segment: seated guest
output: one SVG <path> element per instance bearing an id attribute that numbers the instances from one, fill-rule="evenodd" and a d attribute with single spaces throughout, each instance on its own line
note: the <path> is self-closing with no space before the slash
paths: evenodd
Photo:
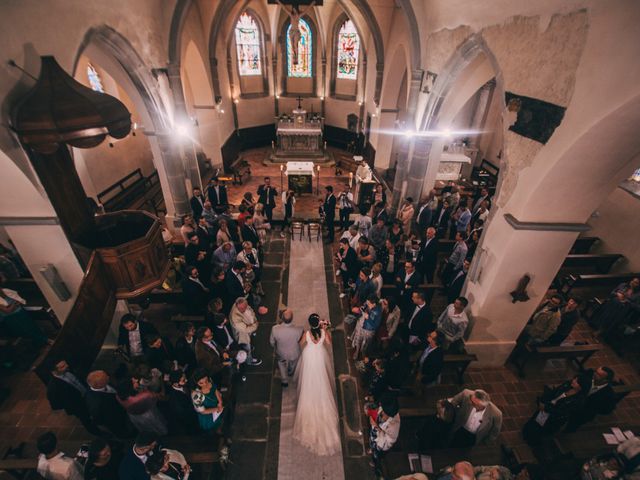
<path id="1" fill-rule="evenodd" d="M 524 334 L 524 342 L 531 345 L 539 345 L 545 343 L 557 329 L 560 323 L 561 317 L 560 309 L 562 304 L 562 298 L 558 295 L 553 295 L 549 301 L 545 302 L 532 319 L 530 324 L 525 327 Z"/>
<path id="2" fill-rule="evenodd" d="M 377 218 L 375 225 L 371 229 L 369 233 L 369 239 L 372 246 L 377 250 L 383 249 L 385 241 L 388 237 L 388 231 L 385 225 L 385 218 Z"/>
<path id="3" fill-rule="evenodd" d="M 194 324 L 190 322 L 185 322 L 180 325 L 181 335 L 176 342 L 175 349 L 175 357 L 179 365 L 187 372 L 191 372 L 197 365 L 195 351 L 196 340 L 195 335 L 196 330 Z"/>
<path id="4" fill-rule="evenodd" d="M 434 449 L 446 448 L 448 440 L 455 416 L 455 409 L 451 403 L 446 400 L 439 400 L 436 404 L 436 413 L 427 417 L 424 423 L 420 429 L 416 434 L 418 441 L 418 450 L 421 452 L 428 452 Z"/>
<path id="5" fill-rule="evenodd" d="M 202 218 L 204 218 L 210 228 L 217 234 L 217 220 L 218 216 L 213 209 L 211 204 L 209 201 L 205 201 L 201 215 Z"/>
<path id="6" fill-rule="evenodd" d="M 161 449 L 148 459 L 145 465 L 147 473 L 149 474 L 151 480 L 187 480 L 191 471 L 191 467 L 186 461 L 185 457 L 178 450 L 165 449 Z"/>
<path id="7" fill-rule="evenodd" d="M 545 437 L 552 435 L 563 427 L 573 410 L 580 408 L 590 387 L 585 377 L 579 376 L 554 388 L 545 387 L 545 391 L 538 399 L 538 408 L 523 428 L 522 433 L 524 440 L 531 445 L 538 445 L 542 443 Z"/>
<path id="8" fill-rule="evenodd" d="M 548 338 L 547 343 L 554 346 L 560 345 L 569 335 L 580 318 L 579 305 L 580 303 L 578 298 L 574 296 L 570 296 L 564 306 L 560 310 L 560 322 L 555 332 Z"/>
<path id="9" fill-rule="evenodd" d="M 414 263 L 410 261 L 405 261 L 403 267 L 397 272 L 395 282 L 399 295 L 401 308 L 405 314 L 412 309 L 411 296 L 413 292 L 422 282 L 422 275 L 416 268 Z"/>
<path id="10" fill-rule="evenodd" d="M 374 468 L 377 474 L 381 475 L 381 460 L 385 452 L 392 448 L 399 436 L 401 422 L 398 404 L 396 397 L 390 394 L 386 394 L 380 401 L 380 405 L 375 413 L 368 416 L 370 425 L 369 436 L 369 446 Z"/>
<path id="11" fill-rule="evenodd" d="M 128 420 L 126 412 L 116 398 L 116 391 L 109 383 L 109 376 L 104 370 L 96 370 L 89 373 L 87 377 L 88 390 L 85 399 L 89 413 L 94 421 L 97 425 L 108 430 L 120 438 L 128 438 L 133 436 L 133 430 Z"/>
<path id="12" fill-rule="evenodd" d="M 502 412 L 491 402 L 488 394 L 483 390 L 470 390 L 466 389 L 448 400 L 458 409 L 452 430 L 452 438 L 451 447 L 456 448 L 464 448 L 488 443 L 496 440 L 501 430 L 502 422 Z"/>
<path id="13" fill-rule="evenodd" d="M 39 452 L 37 468 L 38 474 L 46 480 L 83 480 L 84 476 L 82 466 L 74 459 L 68 456 L 57 448 L 57 438 L 53 432 L 49 431 L 38 437 L 37 444 L 37 448 Z"/>
<path id="14" fill-rule="evenodd" d="M 427 346 L 418 360 L 416 365 L 416 369 L 419 373 L 420 382 L 424 385 L 431 385 L 439 382 L 441 372 L 443 367 L 444 355 L 442 346 L 446 336 L 438 330 L 430 332 L 427 336 Z"/>
<path id="15" fill-rule="evenodd" d="M 606 329 L 625 317 L 632 308 L 636 311 L 640 310 L 640 278 L 634 278 L 630 281 L 619 284 L 611 293 L 608 299 L 593 315 L 589 323 L 595 328 L 601 328 Z"/>
<path id="16" fill-rule="evenodd" d="M 252 357 L 251 350 L 251 335 L 257 331 L 259 324 L 257 317 L 254 311 L 249 305 L 247 301 L 244 297 L 239 297 L 235 301 L 230 313 L 230 320 L 234 333 L 235 339 L 238 344 L 246 346 L 247 354 L 247 364 L 257 366 L 263 361 Z"/>
<path id="17" fill-rule="evenodd" d="M 122 461 L 124 454 L 122 444 L 114 441 L 108 441 L 101 438 L 96 438 L 90 443 L 86 462 L 84 466 L 84 480 L 119 480 L 119 467 Z"/>
<path id="18" fill-rule="evenodd" d="M 432 312 L 426 302 L 424 293 L 419 291 L 414 291 L 411 296 L 413 309 L 405 317 L 409 344 L 415 347 L 419 346 L 426 337 L 427 332 L 435 329 Z"/>
<path id="19" fill-rule="evenodd" d="M 468 248 L 464 240 L 464 236 L 461 232 L 457 232 L 455 236 L 455 244 L 452 253 L 448 258 L 445 266 L 441 274 L 441 278 L 444 284 L 450 283 L 453 272 L 461 268 L 466 257 Z"/>
<path id="20" fill-rule="evenodd" d="M 198 415 L 198 419 L 201 430 L 206 433 L 221 433 L 228 439 L 229 422 L 225 422 L 225 410 L 222 397 L 220 391 L 209 376 L 206 370 L 202 368 L 198 368 L 194 373 L 192 380 L 193 384 L 193 388 L 191 395 L 193 406 Z M 225 432 L 223 433 L 223 428 L 225 428 Z"/>
<path id="21" fill-rule="evenodd" d="M 450 281 L 445 288 L 447 296 L 447 302 L 452 303 L 459 297 L 467 277 L 470 265 L 470 260 L 466 259 L 465 258 L 462 268 L 458 270 L 453 271 L 451 275 Z"/>
<path id="22" fill-rule="evenodd" d="M 163 338 L 158 334 L 156 333 L 144 337 L 147 344 L 146 361 L 149 366 L 158 370 L 166 374 L 173 368 L 173 363 L 175 360 L 175 353 L 172 345 L 169 339 Z"/>
<path id="23" fill-rule="evenodd" d="M 464 297 L 458 297 L 453 303 L 447 306 L 438 319 L 437 324 L 437 330 L 443 333 L 445 341 L 443 346 L 444 350 L 454 353 L 461 353 L 464 349 L 464 337 L 469 321 L 465 309 L 468 304 L 468 300 Z"/>
<path id="24" fill-rule="evenodd" d="M 359 263 L 361 268 L 366 267 L 370 268 L 373 264 L 375 260 L 375 251 L 374 247 L 370 244 L 366 236 L 361 236 L 358 242 L 358 247 L 356 251 L 357 257 Z"/>
<path id="25" fill-rule="evenodd" d="M 169 373 L 169 380 L 170 386 L 167 392 L 169 409 L 171 413 L 169 425 L 171 434 L 195 434 L 198 430 L 198 421 L 196 412 L 195 412 L 191 398 L 191 392 L 187 385 L 188 383 L 186 375 L 181 369 L 173 370 Z"/>
<path id="26" fill-rule="evenodd" d="M 183 301 L 189 313 L 194 315 L 201 314 L 207 303 L 210 294 L 210 290 L 203 283 L 201 279 L 199 270 L 194 266 L 186 266 L 187 277 L 182 281 L 183 293 Z"/>
<path id="27" fill-rule="evenodd" d="M 196 332 L 196 336 L 197 342 L 195 348 L 196 357 L 199 367 L 206 369 L 216 380 L 216 382 L 221 383 L 224 376 L 224 369 L 231 365 L 228 354 L 219 346 L 214 343 L 212 330 L 208 327 L 200 327 Z"/>
<path id="28" fill-rule="evenodd" d="M 130 421 L 139 432 L 162 436 L 166 435 L 168 432 L 166 421 L 158 409 L 157 405 L 160 395 L 147 389 L 136 391 L 135 387 L 139 386 L 137 380 L 134 384 L 134 378 L 124 378 L 117 384 L 117 399 L 127 412 Z"/>
<path id="29" fill-rule="evenodd" d="M 355 250 L 349 245 L 349 241 L 345 238 L 341 238 L 339 241 L 339 247 L 338 251 L 335 255 L 336 261 L 338 265 L 336 275 L 340 275 L 343 283 L 343 290 L 346 290 L 350 282 L 355 282 L 358 275 L 359 266 Z M 340 298 L 344 298 L 347 294 L 344 291 L 340 294 Z"/>
<path id="30" fill-rule="evenodd" d="M 611 413 L 615 408 L 617 401 L 616 395 L 613 390 L 614 372 L 610 367 L 602 366 L 596 369 L 589 369 L 580 374 L 586 385 L 584 402 L 576 408 L 571 411 L 565 431 L 571 432 L 576 431 L 578 427 L 594 419 L 597 414 L 604 415 Z"/>
<path id="31" fill-rule="evenodd" d="M 227 271 L 233 264 L 236 258 L 236 251 L 234 246 L 232 242 L 228 241 L 222 244 L 214 251 L 212 260 L 216 267 L 217 267 L 223 271 Z"/>
<path id="32" fill-rule="evenodd" d="M 366 354 L 369 347 L 382 320 L 382 312 L 379 303 L 379 299 L 375 294 L 371 294 L 367 299 L 362 307 L 354 307 L 353 313 L 360 316 L 352 338 L 352 347 L 354 348 L 353 359 L 355 360 L 359 359 L 361 353 Z"/>
<path id="33" fill-rule="evenodd" d="M 149 480 L 149 475 L 146 471 L 145 465 L 147 461 L 154 453 L 158 444 L 156 436 L 148 433 L 140 433 L 136 438 L 133 447 L 127 450 L 120 464 L 119 471 L 119 476 L 120 480 Z"/>
<path id="34" fill-rule="evenodd" d="M 196 232 L 193 232 L 188 235 L 189 242 L 185 248 L 185 260 L 186 264 L 196 267 L 203 279 L 208 279 L 211 271 L 211 264 L 208 252 L 208 246 L 200 244 L 200 238 Z"/>

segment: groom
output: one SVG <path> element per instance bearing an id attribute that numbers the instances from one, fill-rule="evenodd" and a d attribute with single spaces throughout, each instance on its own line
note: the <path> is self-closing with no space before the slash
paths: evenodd
<path id="1" fill-rule="evenodd" d="M 270 336 L 270 343 L 275 349 L 281 377 L 281 383 L 282 387 L 287 387 L 289 377 L 293 375 L 301 352 L 299 341 L 303 333 L 303 328 L 292 325 L 293 317 L 293 313 L 289 308 L 282 312 L 281 317 L 282 323 L 273 325 Z"/>

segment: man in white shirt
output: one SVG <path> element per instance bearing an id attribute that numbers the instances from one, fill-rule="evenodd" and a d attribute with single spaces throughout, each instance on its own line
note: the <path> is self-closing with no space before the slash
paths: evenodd
<path id="1" fill-rule="evenodd" d="M 450 447 L 455 448 L 464 448 L 487 443 L 496 440 L 501 430 L 502 420 L 502 413 L 490 400 L 490 396 L 483 390 L 470 390 L 466 389 L 448 400 L 458 409 L 452 429 L 453 438 Z"/>
<path id="2" fill-rule="evenodd" d="M 358 231 L 358 226 L 351 225 L 347 231 L 342 234 L 341 239 L 346 238 L 349 242 L 350 247 L 356 252 L 358 248 L 358 242 L 362 235 Z"/>
<path id="3" fill-rule="evenodd" d="M 397 399 L 391 395 L 385 395 L 381 398 L 380 405 L 377 411 L 377 417 L 369 416 L 370 427 L 369 442 L 372 458 L 371 466 L 373 466 L 377 475 L 381 476 L 381 460 L 383 453 L 392 448 L 398 438 L 401 424 Z"/>
<path id="4" fill-rule="evenodd" d="M 257 366 L 263 361 L 252 357 L 251 352 L 251 335 L 257 331 L 259 323 L 255 312 L 249 305 L 247 299 L 242 296 L 236 299 L 230 313 L 230 322 L 232 326 L 238 343 L 247 347 L 247 364 Z"/>
<path id="5" fill-rule="evenodd" d="M 354 198 L 349 185 L 347 184 L 339 195 L 337 201 L 338 199 L 338 207 L 339 211 L 340 225 L 342 230 L 346 230 L 348 226 L 350 214 L 354 211 Z"/>
<path id="6" fill-rule="evenodd" d="M 67 456 L 57 448 L 57 439 L 53 432 L 49 431 L 40 436 L 37 441 L 37 447 L 40 454 L 38 458 L 38 464 L 37 468 L 38 474 L 47 480 L 84 480 L 84 475 L 82 466 L 72 458 Z"/>

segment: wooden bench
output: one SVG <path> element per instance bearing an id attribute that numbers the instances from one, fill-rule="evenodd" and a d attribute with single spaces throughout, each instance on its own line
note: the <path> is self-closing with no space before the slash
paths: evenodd
<path id="1" fill-rule="evenodd" d="M 572 274 L 565 277 L 562 282 L 561 288 L 561 292 L 565 294 L 569 293 L 575 288 L 588 288 L 607 289 L 607 293 L 615 288 L 619 283 L 627 282 L 636 277 L 640 277 L 640 273 L 616 273 L 612 274 Z"/>
<path id="2" fill-rule="evenodd" d="M 103 206 L 106 212 L 111 212 L 126 209 L 138 199 L 143 196 L 146 189 L 145 180 L 140 167 L 98 194 L 97 196 L 98 200 Z"/>
<path id="3" fill-rule="evenodd" d="M 179 324 L 180 323 L 190 322 L 193 323 L 199 323 L 204 321 L 204 315 L 193 315 L 177 314 L 172 316 L 171 317 L 171 321 Z"/>
<path id="4" fill-rule="evenodd" d="M 145 205 L 157 216 L 161 212 L 166 214 L 166 208 L 159 178 L 158 172 L 154 171 L 151 175 L 145 178 L 145 192 L 142 199 L 142 203 L 138 206 L 133 205 L 132 208 L 138 209 Z"/>
<path id="5" fill-rule="evenodd" d="M 457 375 L 458 383 L 463 385 L 463 378 L 467 368 L 474 361 L 478 361 L 477 355 L 473 354 L 444 354 L 444 365 L 443 370 L 449 368 L 455 370 Z"/>
<path id="6" fill-rule="evenodd" d="M 251 170 L 250 165 L 245 159 L 240 158 L 231 165 L 231 169 L 233 174 L 233 179 L 232 181 L 233 185 L 243 185 L 243 176 L 247 176 L 247 180 L 251 175 Z"/>
<path id="7" fill-rule="evenodd" d="M 512 361 L 516 367 L 521 378 L 524 378 L 524 369 L 529 360 L 533 358 L 552 359 L 569 359 L 576 364 L 580 371 L 584 370 L 584 364 L 593 354 L 603 349 L 603 346 L 599 344 L 587 344 L 585 345 L 540 346 L 525 345 L 518 347 L 519 352 L 513 357 Z"/>
<path id="8" fill-rule="evenodd" d="M 580 268 L 596 270 L 595 273 L 606 274 L 618 260 L 624 257 L 623 255 L 619 254 L 570 254 L 565 259 L 561 267 L 563 269 Z"/>
<path id="9" fill-rule="evenodd" d="M 578 237 L 574 243 L 570 252 L 570 254 L 585 254 L 589 253 L 593 245 L 600 240 L 598 237 L 592 237 L 586 236 L 584 237 Z"/>

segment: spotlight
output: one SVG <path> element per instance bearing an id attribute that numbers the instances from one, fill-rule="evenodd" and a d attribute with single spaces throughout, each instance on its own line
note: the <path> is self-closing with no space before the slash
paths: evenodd
<path id="1" fill-rule="evenodd" d="M 404 132 L 404 135 L 409 138 L 413 137 L 414 136 L 414 132 L 410 130 L 408 130 Z"/>
<path id="2" fill-rule="evenodd" d="M 235 104 L 238 104 L 239 103 L 239 99 L 237 98 L 235 98 L 234 101 Z"/>
<path id="3" fill-rule="evenodd" d="M 177 134 L 183 137 L 187 137 L 188 135 L 188 130 L 186 126 L 182 125 L 178 125 L 176 129 Z"/>

